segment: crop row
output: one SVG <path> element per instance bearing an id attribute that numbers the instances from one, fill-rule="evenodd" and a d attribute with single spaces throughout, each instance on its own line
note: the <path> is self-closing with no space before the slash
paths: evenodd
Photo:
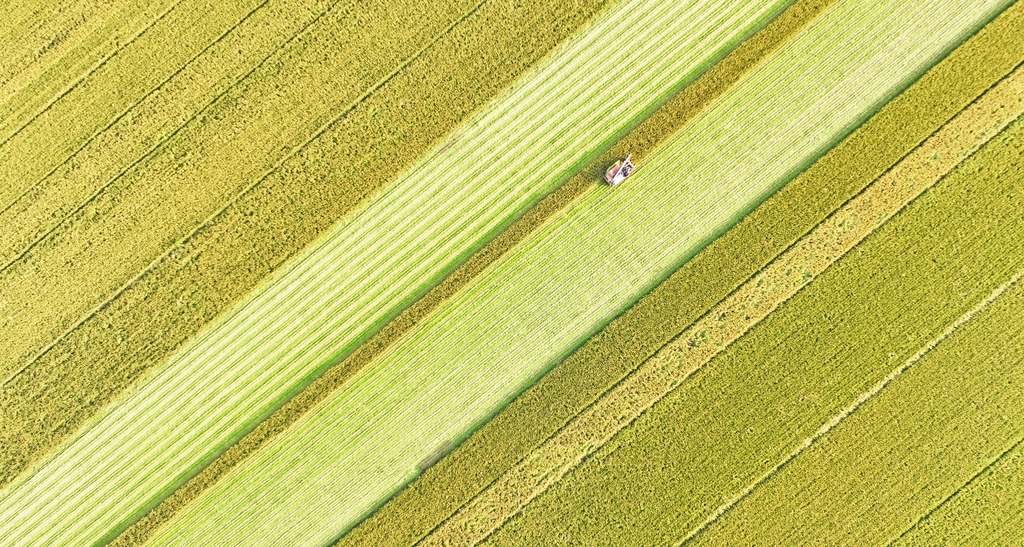
<path id="1" fill-rule="evenodd" d="M 1024 113 L 1024 102 L 1015 99 L 1024 88 L 1024 72 L 1014 74 L 953 120 L 765 268 L 655 354 L 631 374 L 464 507 L 422 543 L 452 545 L 457 537 L 469 545 L 471 538 L 482 539 L 552 485 L 639 416 L 729 346 L 934 183 L 1009 122 L 1006 117 Z"/>
<path id="2" fill-rule="evenodd" d="M 766 478 L 688 544 L 697 545 L 774 545 L 784 542 L 804 543 L 814 541 L 835 545 L 890 544 L 914 521 L 998 458 L 1020 438 L 1024 407 L 1024 325 L 1018 319 L 1024 311 L 1023 269 L 972 310 L 856 401 L 857 409 L 829 422 L 830 430 L 816 435 L 810 445 Z M 1018 164 L 1011 175 L 1024 183 L 1024 172 Z"/>
<path id="3" fill-rule="evenodd" d="M 553 219 L 430 317 L 422 325 L 271 444 L 239 466 L 154 537 L 156 544 L 279 541 L 286 536 L 300 542 L 324 540 L 325 525 L 345 526 L 416 474 L 418 465 L 436 449 L 464 434 L 543 370 L 699 247 L 702 241 L 780 183 L 933 59 L 988 17 L 999 5 L 968 4 L 923 18 L 916 6 L 889 4 L 866 8 L 849 3 L 838 5 L 815 22 L 688 125 L 673 141 L 652 155 L 633 183 L 616 190 L 589 194 Z M 303 520 L 283 519 L 284 507 L 310 507 Z M 810 65 L 798 61 L 810 57 L 833 58 L 834 65 Z M 808 133 L 787 120 L 812 120 L 818 130 Z"/>
<path id="4" fill-rule="evenodd" d="M 35 2 L 20 2 L 11 14 L 14 18 L 19 8 L 26 7 L 33 11 L 23 22 L 30 24 L 28 28 L 13 25 L 9 36 L 3 43 L 3 72 L 0 76 L 0 142 L 5 142 L 44 110 L 55 100 L 72 89 L 87 75 L 103 65 L 172 10 L 179 0 L 134 0 L 129 2 L 103 3 L 76 1 L 43 7 Z M 0 206 L 7 205 L 11 199 L 6 184 L 0 191 Z"/>
<path id="5" fill-rule="evenodd" d="M 621 17 L 606 17 L 592 30 L 563 48 L 540 71 L 482 114 L 479 124 L 470 124 L 453 145 L 393 185 L 290 266 L 283 275 L 199 337 L 146 382 L 97 419 L 75 439 L 10 490 L 1 502 L 6 509 L 34 515 L 0 534 L 23 541 L 72 537 L 92 539 L 118 525 L 123 517 L 144 509 L 221 451 L 331 361 L 331 356 L 354 345 L 395 307 L 453 260 L 452 246 L 470 246 L 509 215 L 552 186 L 579 157 L 579 142 L 598 142 L 618 132 L 632 116 L 750 27 L 776 4 L 747 4 L 732 11 L 721 11 L 694 18 L 686 13 L 703 13 L 697 4 L 672 5 L 646 15 L 654 24 L 633 26 Z M 636 39 L 643 32 L 646 47 L 612 48 L 610 56 L 578 55 L 591 47 L 606 47 L 609 34 L 624 42 Z M 634 88 L 607 85 L 608 79 L 624 77 L 605 68 L 628 66 L 625 75 L 653 96 L 638 95 Z M 521 161 L 546 149 L 551 170 L 534 179 L 535 165 Z M 677 32 L 679 19 L 716 31 L 699 35 Z M 483 225 L 464 226 L 448 224 L 441 215 L 458 215 Z M 625 63 L 634 55 L 652 55 L 659 63 Z M 573 109 L 576 117 L 551 117 L 550 109 Z M 481 15 L 486 23 L 505 14 L 502 9 Z M 482 31 L 479 27 L 462 30 L 472 36 Z M 128 438 L 146 440 L 135 444 L 117 441 Z M 280 303 L 284 295 L 294 295 L 289 305 Z M 363 291 L 367 283 L 383 292 Z M 480 153 L 497 152 L 483 162 Z M 78 475 L 62 469 L 89 470 Z M 466 184 L 471 176 L 482 182 Z M 557 98 L 569 104 L 552 105 Z M 253 312 L 262 305 L 268 313 Z"/>
<path id="6" fill-rule="evenodd" d="M 138 544 L 158 522 L 165 521 L 185 504 L 254 452 L 339 387 L 357 371 L 380 355 L 451 296 L 457 293 L 495 261 L 520 242 L 552 216 L 585 193 L 594 190 L 594 183 L 607 164 L 624 154 L 620 150 L 633 151 L 638 158 L 675 132 L 822 10 L 828 3 L 815 0 L 798 2 L 705 73 L 618 142 L 610 152 L 603 154 L 588 167 L 532 207 L 529 211 L 473 255 L 440 283 L 395 318 L 342 362 L 334 366 L 217 459 L 119 537 L 118 545 Z"/>
<path id="7" fill-rule="evenodd" d="M 421 136 L 436 131 L 435 120 L 408 116 L 423 93 L 410 97 L 390 86 L 373 110 L 357 79 L 332 91 L 340 101 L 343 89 L 362 106 L 299 151 L 370 155 L 365 144 L 385 129 L 367 123 L 372 118 L 394 122 L 387 129 L 403 132 L 382 151 L 401 149 L 397 157 L 382 158 L 374 175 L 361 184 L 338 184 L 333 191 L 322 190 L 323 171 L 338 171 L 338 158 L 292 156 L 282 170 L 266 177 L 253 167 L 288 152 L 275 150 L 269 160 L 251 148 L 280 142 L 284 128 L 265 130 L 261 125 L 285 124 L 301 145 L 320 129 L 303 116 L 333 116 L 321 100 L 315 110 L 295 111 L 292 99 L 303 100 L 309 86 L 321 93 L 329 74 L 308 69 L 341 42 L 353 46 L 347 53 L 359 56 L 359 45 L 379 50 L 375 35 L 394 31 L 400 21 L 378 12 L 378 26 L 366 25 L 340 39 L 338 30 L 349 24 L 344 10 L 339 10 L 281 50 L 264 40 L 263 52 L 272 58 L 211 106 L 146 161 L 95 196 L 34 252 L 0 276 L 0 284 L 25 305 L 3 325 L 21 334 L 5 338 L 5 388 L 0 395 L 0 430 L 6 441 L 0 449 L 4 483 L 75 430 L 89 417 L 254 285 L 272 269 L 385 184 L 429 148 Z M 252 32 L 298 30 L 317 17 L 293 3 L 274 4 L 236 29 L 213 48 L 179 74 L 184 80 L 164 88 L 173 100 L 201 87 L 188 84 L 227 68 L 216 57 L 238 60 L 237 40 L 259 45 Z M 419 29 L 413 38 L 431 43 L 430 28 L 440 31 L 466 14 L 450 13 L 448 22 L 426 5 L 407 12 L 405 22 Z M 151 134 L 114 131 L 113 138 L 165 140 L 164 123 L 183 121 L 158 117 L 155 126 L 126 122 L 128 126 L 160 131 Z M 109 157 L 129 150 L 102 146 L 70 180 L 99 172 Z M 441 105 L 425 104 L 423 110 L 467 100 L 473 110 L 502 88 L 488 84 L 480 97 L 448 96 Z M 461 69 L 454 59 L 434 67 L 437 79 L 448 79 Z M 24 364 L 13 347 L 25 349 L 49 342 L 42 352 Z M 225 169 L 224 154 L 244 157 L 250 170 Z M 303 13 L 295 27 L 267 25 L 264 17 L 283 20 Z M 157 93 L 139 108 L 159 110 L 165 98 Z M 449 129 L 470 113 L 452 105 Z M 347 71 L 359 68 L 355 63 L 332 76 L 348 81 Z M 534 60 L 547 51 L 525 50 L 523 56 Z M 425 18 L 441 27 L 424 28 L 417 23 Z M 335 56 L 332 67 L 345 66 L 344 56 Z M 243 196 L 233 195 L 230 187 L 247 189 Z M 345 143 L 338 136 L 343 130 L 353 133 Z M 74 186 L 65 179 L 56 189 Z M 404 45 L 415 51 L 422 42 Z M 248 135 L 235 133 L 244 126 Z"/>
<path id="8" fill-rule="evenodd" d="M 253 1 L 199 6 L 185 0 L 160 21 L 54 103 L 0 148 L 0 181 L 10 192 L 22 192 L 0 212 L 0 224 L 8 227 L 0 238 L 0 269 L 4 269 L 20 256 L 123 175 L 132 166 L 142 161 L 203 109 L 285 43 L 316 16 L 307 2 L 264 3 Z M 294 15 L 282 18 L 281 10 Z"/>
<path id="9" fill-rule="evenodd" d="M 1021 438 L 974 477 L 914 523 L 913 527 L 909 529 L 892 544 L 900 546 L 985 545 L 1010 545 L 1019 539 L 1023 533 L 1020 516 L 1024 511 L 1024 468 L 1024 438 Z"/>
<path id="10" fill-rule="evenodd" d="M 552 534 L 555 525 L 566 538 L 585 537 L 614 544 L 624 533 L 647 543 L 679 542 L 699 531 L 815 435 L 822 425 L 841 418 L 848 406 L 904 362 L 1021 269 L 1024 245 L 1012 235 L 1024 227 L 1024 219 L 1010 212 L 1020 205 L 1019 179 L 978 171 L 1018 152 L 999 136 L 893 218 L 663 399 L 490 538 L 490 545 L 528 544 L 535 538 Z M 569 519 L 556 521 L 550 514 L 556 506 Z M 1024 126 L 1016 123 L 1007 133 L 1019 133 Z"/>
<path id="11" fill-rule="evenodd" d="M 141 161 L 121 173 L 38 244 L 0 274 L 0 293 L 7 295 L 7 311 L 0 326 L 6 331 L 21 334 L 0 339 L 1 377 L 6 378 L 110 298 L 170 248 L 291 157 L 334 120 L 342 116 L 475 8 L 479 1 L 444 2 L 437 9 L 417 2 L 414 10 L 387 3 L 354 15 L 338 5 L 259 66 L 250 76 L 217 99 Z"/>
<path id="12" fill-rule="evenodd" d="M 1016 5 L 956 50 L 830 152 L 712 244 L 538 382 L 459 447 L 341 540 L 340 545 L 377 545 L 386 540 L 400 545 L 413 543 L 525 455 L 656 350 L 854 194 L 879 175 L 1024 58 L 1024 45 L 1014 30 L 1024 21 L 1024 10 Z"/>

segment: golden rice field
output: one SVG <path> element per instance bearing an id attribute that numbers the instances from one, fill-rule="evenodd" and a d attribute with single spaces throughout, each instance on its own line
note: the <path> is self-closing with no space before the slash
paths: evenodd
<path id="1" fill-rule="evenodd" d="M 33 0 L 0 11 L 0 545 L 506 546 L 537 545 L 1013 545 L 1021 537 L 1024 335 L 1024 6 L 1012 0 L 476 0 L 409 2 L 405 0 L 132 0 L 128 2 Z M 638 168 L 617 188 L 602 181 L 606 167 L 630 154 Z"/>

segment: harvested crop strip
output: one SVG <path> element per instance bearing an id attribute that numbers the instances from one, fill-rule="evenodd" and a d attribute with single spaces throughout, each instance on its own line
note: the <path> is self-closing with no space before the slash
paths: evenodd
<path id="1" fill-rule="evenodd" d="M 637 6 L 623 3 L 594 23 L 590 29 L 560 49 L 533 74 L 469 125 L 456 142 L 431 156 L 370 201 L 254 295 L 223 318 L 41 464 L 3 494 L 0 508 L 40 518 L 21 519 L 0 535 L 29 542 L 41 540 L 94 541 L 131 522 L 229 446 L 377 328 L 419 291 L 460 261 L 459 248 L 468 253 L 494 229 L 539 198 L 579 162 L 579 148 L 614 137 L 637 114 L 753 28 L 779 7 L 775 2 L 729 4 L 734 10 L 707 10 L 705 2 L 655 4 L 640 22 L 620 15 Z M 341 184 L 336 163 L 319 163 L 326 156 L 362 150 L 337 146 L 335 139 L 357 139 L 369 148 L 363 161 L 389 159 L 354 128 L 342 122 L 323 133 L 324 139 L 268 178 L 277 185 L 305 167 Z M 485 32 L 475 25 L 508 17 L 501 3 L 464 20 L 426 60 L 435 63 L 456 50 L 476 61 L 477 50 L 458 46 Z M 424 90 L 421 76 L 437 68 L 429 63 L 413 79 L 397 78 L 414 97 Z M 541 173 L 520 158 L 533 156 L 546 149 L 551 171 Z M 624 76 L 651 95 L 606 83 Z M 374 93 L 363 103 L 371 114 L 385 110 Z M 110 458 L 101 453 L 116 446 L 137 453 Z M 680 20 L 710 32 L 679 33 Z M 110 441 L 127 436 L 147 441 L 133 446 Z M 88 477 L 60 470 L 66 466 L 91 470 Z M 24 504 L 59 507 L 57 511 L 31 511 Z M 655 59 L 647 64 L 626 62 L 635 56 Z M 82 484 L 62 488 L 57 482 L 84 480 Z M 390 104 L 401 105 L 407 97 L 388 97 Z M 604 56 L 592 56 L 587 48 L 600 48 Z M 441 77 L 442 90 L 456 84 Z M 437 88 L 429 88 L 433 97 L 445 97 Z M 469 226 L 450 221 L 451 217 L 468 220 Z M 573 116 L 551 117 L 553 109 Z M 604 69 L 627 66 L 626 73 Z M 107 478 L 93 481 L 92 472 Z"/>
<path id="2" fill-rule="evenodd" d="M 120 50 L 144 33 L 172 10 L 179 0 L 133 0 L 128 2 L 105 2 L 75 1 L 34 16 L 33 24 L 40 24 L 27 36 L 17 39 L 15 47 L 5 59 L 0 81 L 0 143 L 5 142 L 61 96 L 69 91 L 87 75 L 118 54 Z M 3 186 L 0 190 L 0 208 L 10 202 L 9 189 Z"/>
<path id="3" fill-rule="evenodd" d="M 260 40 L 269 41 L 272 52 L 304 25 L 305 3 L 291 2 L 295 15 L 281 18 L 276 5 L 260 0 L 198 5 L 192 0 L 186 0 L 47 108 L 44 113 L 0 147 L 0 188 L 25 191 L 0 210 L 0 226 L 6 226 L 0 237 L 0 270 L 4 269 L 79 208 L 101 189 L 163 141 L 162 135 L 172 134 L 199 110 L 267 56 Z M 255 22 L 266 26 L 254 36 L 249 28 Z M 267 20 L 266 14 L 278 15 L 278 21 Z"/>
<path id="4" fill-rule="evenodd" d="M 435 309 L 532 232 L 548 218 L 594 186 L 594 173 L 599 173 L 620 150 L 650 150 L 689 120 L 785 40 L 817 15 L 829 2 L 810 0 L 797 2 L 766 27 L 747 40 L 616 144 L 613 151 L 604 155 L 553 193 L 545 198 L 411 306 L 405 310 L 343 362 L 331 369 L 205 469 L 118 538 L 116 545 L 141 544 L 143 538 L 221 476 L 279 433 L 341 385 L 353 374 L 382 353 Z"/>
<path id="5" fill-rule="evenodd" d="M 340 540 L 339 545 L 411 544 L 506 470 L 639 363 L 817 223 L 870 182 L 1024 58 L 1024 42 L 1016 31 L 1024 22 L 1024 5 L 1016 4 L 966 42 L 830 152 L 713 243 L 520 396 L 455 450 Z"/>
<path id="6" fill-rule="evenodd" d="M 386 3 L 353 12 L 352 0 L 336 5 L 263 63 L 240 84 L 221 96 L 150 154 L 124 171 L 45 237 L 0 274 L 0 294 L 4 294 L 7 306 L 0 327 L 7 336 L 0 337 L 0 381 L 6 380 L 116 294 L 175 245 L 297 153 L 336 119 L 343 116 L 476 8 L 481 0 L 444 1 L 436 10 L 431 4 L 415 3 L 416 9 Z M 384 48 L 380 36 L 393 36 Z"/>
<path id="7" fill-rule="evenodd" d="M 1024 513 L 1024 439 L 1020 439 L 1005 452 L 995 459 L 978 474 L 917 521 L 897 539 L 889 544 L 900 547 L 923 546 L 973 545 L 1012 545 L 1024 535 L 1020 515 Z"/>
<path id="8" fill-rule="evenodd" d="M 215 485 L 153 537 L 155 544 L 305 541 L 320 542 L 332 528 L 338 532 L 408 480 L 434 452 L 470 429 L 550 363 L 596 329 L 687 256 L 717 227 L 732 222 L 735 215 L 837 139 L 845 128 L 926 67 L 932 59 L 992 15 L 974 4 L 942 13 L 951 19 L 918 18 L 922 12 L 890 4 L 866 7 L 852 1 L 829 10 L 684 128 L 677 138 L 653 154 L 633 183 L 613 191 L 593 192 L 550 221 L 375 362 L 366 367 L 326 401 Z M 836 61 L 833 66 L 805 65 L 796 75 L 782 68 L 805 56 L 824 56 Z M 807 132 L 782 121 L 796 119 L 813 120 L 818 131 Z M 285 517 L 288 507 L 308 507 L 301 520 Z M 725 144 L 744 153 L 722 154 Z M 581 283 L 580 279 L 604 279 L 603 283 Z M 853 86 L 848 78 L 873 84 Z M 860 21 L 855 29 L 843 23 L 851 20 Z M 901 58 L 894 66 L 888 56 Z"/>
<path id="9" fill-rule="evenodd" d="M 642 544 L 669 544 L 682 539 L 718 512 L 719 505 L 737 498 L 860 395 L 868 390 L 1016 273 L 1024 262 L 1024 242 L 1016 236 L 1024 227 L 1024 219 L 1018 213 L 1023 178 L 1003 175 L 990 167 L 1020 155 L 1024 124 L 1018 123 L 1004 131 L 786 303 L 676 389 L 490 537 L 487 545 L 528 545 L 556 533 L 568 543 L 579 537 L 600 544 L 619 544 L 627 537 Z"/>
<path id="10" fill-rule="evenodd" d="M 1023 269 L 942 333 L 823 426 L 787 459 L 751 487 L 736 504 L 723 506 L 712 521 L 684 545 L 777 545 L 782 543 L 843 545 L 890 544 L 906 525 L 996 460 L 1018 441 L 1024 416 L 1024 333 L 1024 288 L 1020 282 Z M 1024 182 L 1024 166 L 1016 165 L 1008 175 Z"/>
<path id="11" fill-rule="evenodd" d="M 472 545 L 489 535 L 644 412 L 764 318 L 963 160 L 1024 110 L 1024 72 L 1020 68 L 872 184 L 712 310 L 605 395 L 458 512 L 423 541 L 423 545 Z"/>
<path id="12" fill-rule="evenodd" d="M 587 8 L 556 2 L 524 5 L 510 12 L 500 4 L 486 4 L 470 19 L 425 52 L 419 60 L 397 75 L 273 174 L 253 188 L 127 286 L 124 291 L 57 342 L 0 390 L 0 470 L 6 471 L 0 482 L 7 482 L 74 432 L 100 409 L 220 313 L 224 312 L 285 260 L 298 252 L 369 196 L 375 194 L 428 149 L 437 136 L 453 130 L 604 6 L 598 1 Z M 361 176 L 352 179 L 338 165 L 359 165 Z M 426 187 L 417 181 L 410 185 L 414 194 Z M 522 28 L 531 29 L 526 41 L 521 34 Z"/>

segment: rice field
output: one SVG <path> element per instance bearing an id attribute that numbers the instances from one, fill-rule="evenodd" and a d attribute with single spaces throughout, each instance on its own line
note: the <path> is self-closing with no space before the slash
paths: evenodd
<path id="1" fill-rule="evenodd" d="M 268 0 L 227 3 L 139 0 L 124 4 L 42 0 L 9 8 L 0 27 L 0 541 L 6 545 L 435 545 L 778 543 L 998 543 L 1014 536 L 1012 470 L 1020 443 L 1015 326 L 1024 267 L 1019 197 L 1024 101 L 1024 7 L 1008 0 L 715 0 L 630 0 L 405 2 L 401 0 Z M 598 183 L 606 165 L 631 152 L 641 168 L 618 189 Z"/>

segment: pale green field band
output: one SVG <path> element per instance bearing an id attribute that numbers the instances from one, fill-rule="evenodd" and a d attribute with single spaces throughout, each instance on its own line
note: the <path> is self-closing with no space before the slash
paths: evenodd
<path id="1" fill-rule="evenodd" d="M 552 221 L 376 363 L 368 367 L 334 397 L 222 481 L 154 538 L 154 544 L 288 542 L 317 544 L 325 538 L 322 525 L 329 523 L 340 530 L 414 474 L 417 463 L 443 442 L 464 434 L 557 358 L 676 267 L 703 240 L 804 166 L 905 83 L 1006 3 L 908 4 L 893 2 L 869 6 L 847 1 L 825 14 L 679 134 L 676 139 L 651 156 L 632 180 L 614 192 L 596 192 Z M 285 507 L 308 507 L 302 520 L 286 516 Z"/>
<path id="2" fill-rule="evenodd" d="M 710 12 L 702 1 L 685 3 L 666 2 L 628 17 L 621 16 L 645 3 L 624 4 L 561 49 L 461 131 L 452 146 L 432 156 L 358 212 L 250 298 L 199 337 L 168 363 L 0 496 L 0 540 L 6 543 L 89 543 L 181 481 L 277 405 L 307 375 L 363 335 L 392 308 L 410 296 L 514 212 L 551 188 L 587 154 L 590 145 L 616 137 L 640 112 L 780 7 L 781 2 L 729 2 Z M 542 158 L 548 168 L 540 172 L 530 158 Z M 589 47 L 609 52 L 596 57 Z M 610 85 L 628 79 L 629 85 Z"/>

